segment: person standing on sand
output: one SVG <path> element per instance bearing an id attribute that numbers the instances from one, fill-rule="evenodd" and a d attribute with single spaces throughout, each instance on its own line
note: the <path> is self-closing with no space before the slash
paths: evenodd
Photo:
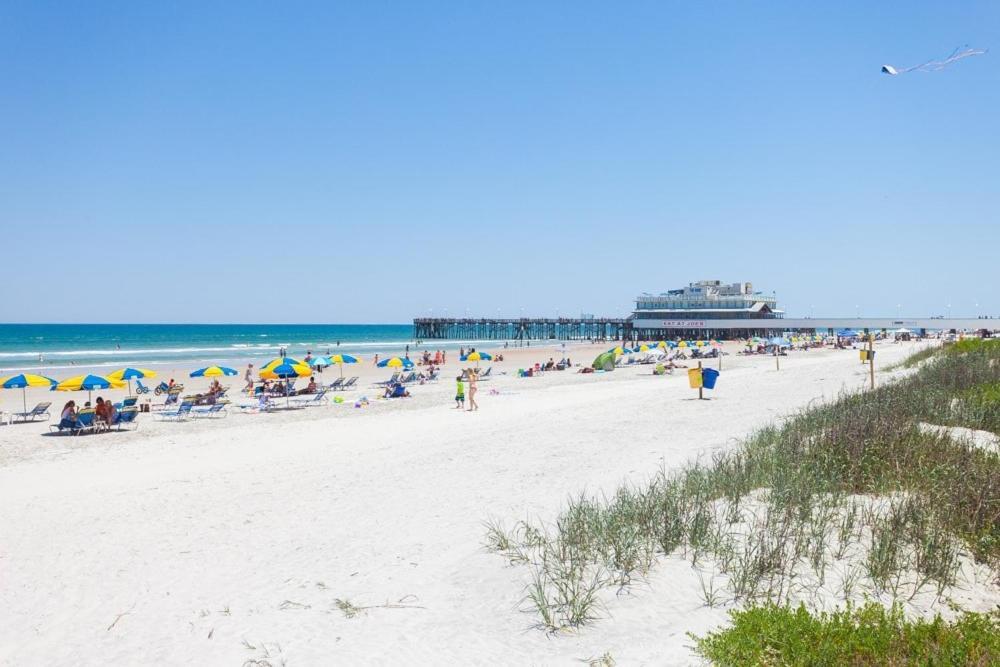
<path id="1" fill-rule="evenodd" d="M 461 375 L 456 377 L 457 386 L 455 399 L 456 403 L 455 409 L 463 409 L 465 401 L 465 395 L 464 386 Z"/>
<path id="2" fill-rule="evenodd" d="M 378 353 L 375 353 L 374 358 L 374 365 L 376 366 L 378 365 L 379 357 Z"/>
<path id="3" fill-rule="evenodd" d="M 478 410 L 478 405 L 475 399 L 475 396 L 477 391 L 478 371 L 471 368 L 468 374 L 469 388 L 469 407 L 468 411 Z"/>
<path id="4" fill-rule="evenodd" d="M 245 379 L 246 383 L 245 390 L 248 394 L 253 395 L 253 387 L 254 383 L 253 378 L 253 364 L 249 363 L 246 370 L 245 375 Z"/>

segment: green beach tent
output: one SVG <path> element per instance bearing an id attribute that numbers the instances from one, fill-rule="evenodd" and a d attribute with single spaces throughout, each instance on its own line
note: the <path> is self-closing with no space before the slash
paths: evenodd
<path id="1" fill-rule="evenodd" d="M 613 351 L 603 353 L 596 358 L 592 364 L 593 369 L 611 371 L 615 368 L 615 355 Z"/>

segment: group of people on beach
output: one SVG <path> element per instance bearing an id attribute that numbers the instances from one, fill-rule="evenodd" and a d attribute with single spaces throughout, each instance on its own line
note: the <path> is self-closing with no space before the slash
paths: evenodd
<path id="1" fill-rule="evenodd" d="M 91 403 L 88 401 L 83 404 L 82 411 L 94 410 L 94 419 L 95 423 L 110 427 L 114 422 L 118 412 L 111 400 L 104 400 L 103 397 L 98 397 L 95 405 L 92 409 Z M 60 428 L 74 428 L 78 423 L 81 410 L 78 411 L 75 400 L 69 400 L 64 406 L 61 412 L 60 419 Z"/>

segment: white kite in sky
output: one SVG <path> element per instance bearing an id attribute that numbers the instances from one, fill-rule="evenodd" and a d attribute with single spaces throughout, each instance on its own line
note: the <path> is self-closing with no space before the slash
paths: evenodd
<path id="1" fill-rule="evenodd" d="M 883 65 L 881 69 L 882 73 L 894 76 L 914 71 L 931 72 L 941 70 L 953 63 L 966 57 L 985 54 L 988 50 L 976 49 L 966 47 L 955 49 L 947 58 L 940 60 L 931 60 L 918 65 L 904 68 L 898 68 L 891 65 Z"/>

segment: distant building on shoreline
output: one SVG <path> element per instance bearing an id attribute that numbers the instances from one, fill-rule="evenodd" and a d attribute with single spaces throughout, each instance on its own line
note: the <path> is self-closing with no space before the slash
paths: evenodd
<path id="1" fill-rule="evenodd" d="M 636 306 L 631 318 L 635 332 L 641 340 L 654 340 L 662 338 L 698 338 L 766 336 L 781 334 L 783 311 L 778 309 L 775 295 L 756 291 L 750 282 L 724 284 L 718 280 L 702 280 L 694 282 L 683 288 L 671 290 L 656 295 L 645 293 L 636 297 Z M 746 321 L 746 329 L 733 330 L 733 320 Z M 728 321 L 725 330 L 716 330 L 713 324 L 721 324 L 720 320 Z"/>

